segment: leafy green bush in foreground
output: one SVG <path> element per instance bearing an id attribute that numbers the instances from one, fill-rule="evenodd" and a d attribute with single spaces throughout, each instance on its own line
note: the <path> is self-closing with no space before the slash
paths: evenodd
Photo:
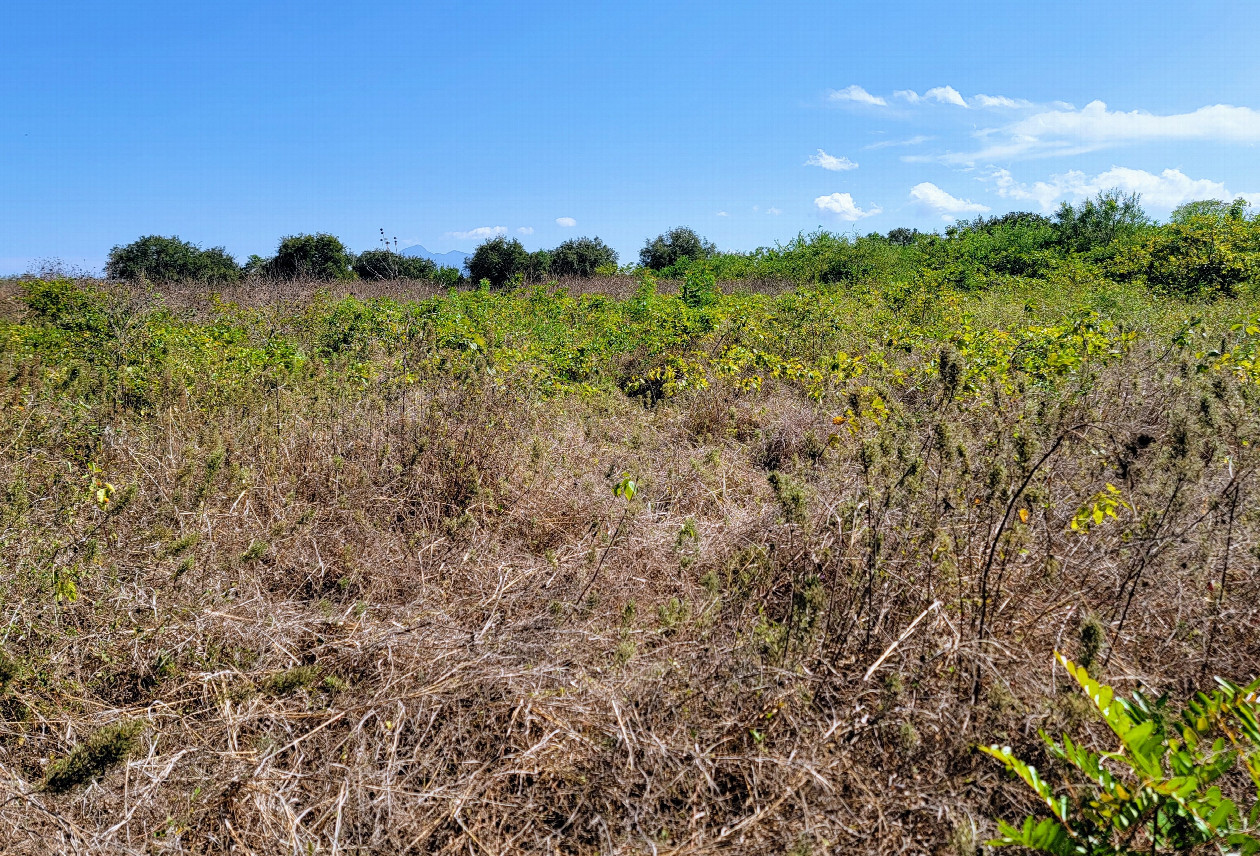
<path id="1" fill-rule="evenodd" d="M 1115 751 L 1096 753 L 1066 737 L 1061 745 L 1044 736 L 1050 756 L 1070 764 L 1080 775 L 1067 794 L 1057 796 L 1036 768 L 1018 759 L 1009 747 L 979 747 L 1020 777 L 1049 809 L 1054 818 L 1037 821 L 1029 816 L 1018 828 L 1001 821 L 996 846 L 1020 846 L 1059 856 L 1140 856 L 1144 854 L 1197 852 L 1200 847 L 1213 844 L 1217 852 L 1251 854 L 1260 853 L 1260 727 L 1258 723 L 1260 679 L 1243 688 L 1218 678 L 1220 688 L 1210 694 L 1199 693 L 1177 716 L 1166 710 L 1166 697 L 1154 702 L 1138 691 L 1131 701 L 1117 697 L 1112 688 L 1096 682 L 1085 668 L 1056 655 L 1120 741 Z M 1220 785 L 1238 766 L 1249 772 L 1256 795 L 1241 795 L 1238 802 L 1225 795 Z"/>

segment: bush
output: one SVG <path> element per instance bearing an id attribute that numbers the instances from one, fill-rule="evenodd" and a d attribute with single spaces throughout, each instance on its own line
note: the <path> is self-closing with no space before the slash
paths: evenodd
<path id="1" fill-rule="evenodd" d="M 1054 217 L 1054 226 L 1058 243 L 1068 252 L 1101 254 L 1115 242 L 1134 236 L 1151 223 L 1140 205 L 1140 197 L 1137 193 L 1125 194 L 1117 189 L 1101 192 L 1093 199 L 1086 200 L 1076 207 L 1064 201 Z"/>
<path id="2" fill-rule="evenodd" d="M 1028 816 L 1019 828 L 999 821 L 1000 836 L 990 846 L 1018 846 L 1053 854 L 1114 854 L 1118 856 L 1198 852 L 1205 845 L 1214 845 L 1213 852 L 1260 853 L 1260 839 L 1256 835 L 1260 812 L 1260 729 L 1257 723 L 1259 680 L 1244 688 L 1218 679 L 1220 688 L 1211 694 L 1198 693 L 1177 716 L 1166 709 L 1166 697 L 1153 701 L 1137 691 L 1130 702 L 1115 695 L 1113 688 L 1094 682 L 1085 668 L 1055 655 L 1117 737 L 1118 749 L 1100 755 L 1066 737 L 1061 745 L 1043 735 L 1048 753 L 1080 773 L 1067 795 L 1057 796 L 1038 770 L 1015 757 L 1010 748 L 996 745 L 979 748 L 997 759 L 1027 784 L 1053 816 L 1040 821 Z M 1218 783 L 1239 767 L 1249 772 L 1257 790 L 1249 808 L 1224 797 Z"/>
<path id="3" fill-rule="evenodd" d="M 592 238 L 583 237 L 565 241 L 551 252 L 551 275 L 558 277 L 587 278 L 596 275 L 598 268 L 616 267 L 618 263 L 618 254 L 598 237 Z"/>
<path id="4" fill-rule="evenodd" d="M 436 269 L 433 277 L 433 281 L 439 284 L 449 287 L 454 287 L 458 286 L 462 278 L 460 270 L 452 267 L 440 267 Z"/>
<path id="5" fill-rule="evenodd" d="M 182 241 L 177 237 L 165 237 L 153 235 L 143 237 L 126 246 L 116 246 L 111 249 L 105 269 L 108 277 L 120 280 L 166 282 L 194 281 L 203 282 L 231 282 L 239 279 L 241 271 L 235 260 L 221 246 L 205 250 L 194 244 Z"/>
<path id="6" fill-rule="evenodd" d="M 655 239 L 647 242 L 640 252 L 640 264 L 644 267 L 659 271 L 676 265 L 683 259 L 695 260 L 708 259 L 717 253 L 716 246 L 700 237 L 694 230 L 688 227 L 678 227 L 660 235 Z"/>
<path id="7" fill-rule="evenodd" d="M 384 280 L 405 279 L 431 281 L 436 278 L 437 266 L 431 259 L 419 257 L 409 257 L 390 250 L 378 249 L 363 252 L 356 257 L 352 266 L 354 273 L 364 280 Z"/>
<path id="8" fill-rule="evenodd" d="M 338 238 L 332 235 L 322 233 L 311 235 L 307 234 L 285 237 L 280 243 L 275 257 L 265 264 L 265 273 L 280 279 L 348 280 L 354 278 L 352 267 L 353 257 Z"/>
<path id="9" fill-rule="evenodd" d="M 1260 222 L 1244 219 L 1241 215 L 1235 218 L 1218 216 L 1215 212 L 1188 214 L 1167 225 L 1154 230 L 1139 242 L 1121 250 L 1110 265 L 1109 272 L 1118 279 L 1140 279 L 1163 293 L 1188 298 L 1232 297 L 1237 294 L 1239 286 L 1260 275 Z"/>
<path id="10" fill-rule="evenodd" d="M 494 287 L 502 287 L 518 274 L 524 276 L 529 268 L 530 256 L 518 240 L 499 236 L 487 240 L 477 247 L 467 263 L 470 278 L 474 283 L 487 279 Z"/>
<path id="11" fill-rule="evenodd" d="M 525 281 L 534 282 L 542 282 L 552 275 L 553 254 L 545 250 L 539 250 L 529 254 L 523 273 Z"/>

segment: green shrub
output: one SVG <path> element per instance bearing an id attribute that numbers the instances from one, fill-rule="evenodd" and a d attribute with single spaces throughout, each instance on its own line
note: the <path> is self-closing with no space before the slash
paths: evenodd
<path id="1" fill-rule="evenodd" d="M 1116 697 L 1112 689 L 1093 680 L 1086 669 L 1056 653 L 1056 657 L 1094 705 L 1119 742 L 1116 750 L 1099 755 L 1065 737 L 1062 746 L 1043 734 L 1049 754 L 1079 772 L 1066 794 L 1057 795 L 1036 769 L 1015 757 L 1010 747 L 990 746 L 979 748 L 999 760 L 1029 786 L 1054 817 L 1038 821 L 1030 816 L 1018 828 L 999 820 L 1000 837 L 989 843 L 993 846 L 1020 846 L 1059 856 L 1143 856 L 1147 854 L 1199 852 L 1200 847 L 1211 844 L 1216 852 L 1260 854 L 1257 825 L 1260 820 L 1260 709 L 1260 679 L 1243 688 L 1218 678 L 1219 689 L 1210 694 L 1198 693 L 1177 716 L 1166 710 L 1167 698 L 1152 701 L 1138 691 L 1130 701 Z M 1249 808 L 1224 796 L 1217 782 L 1241 765 L 1257 790 Z"/>
<path id="2" fill-rule="evenodd" d="M 48 766 L 44 783 L 45 789 L 52 793 L 63 793 L 101 777 L 113 767 L 126 760 L 135 748 L 143 723 L 136 721 L 123 721 L 102 728 L 74 747 L 66 757 L 55 760 Z"/>
<path id="3" fill-rule="evenodd" d="M 177 237 L 165 237 L 152 235 L 143 237 L 125 246 L 116 246 L 111 249 L 105 269 L 107 276 L 114 279 L 137 281 L 171 282 L 192 281 L 212 283 L 233 282 L 240 278 L 241 270 L 234 259 L 220 246 L 204 250 L 192 243 L 182 241 Z"/>
<path id="4" fill-rule="evenodd" d="M 593 238 L 582 237 L 563 242 L 551 252 L 551 275 L 558 277 L 579 277 L 584 278 L 594 276 L 599 268 L 615 267 L 618 263 L 618 254 L 597 237 Z"/>
<path id="5" fill-rule="evenodd" d="M 1069 252 L 1103 255 L 1115 243 L 1134 236 L 1151 224 L 1140 204 L 1140 196 L 1136 193 L 1126 194 L 1116 189 L 1101 192 L 1095 197 L 1074 206 L 1064 201 L 1053 218 L 1057 243 Z"/>
<path id="6" fill-rule="evenodd" d="M 520 272 L 525 281 L 536 283 L 544 281 L 554 274 L 552 272 L 553 254 L 546 250 L 539 250 L 528 254 L 524 270 Z"/>
<path id="7" fill-rule="evenodd" d="M 391 250 L 375 249 L 362 252 L 353 260 L 352 269 L 359 278 L 365 280 L 389 280 L 402 279 L 431 281 L 435 279 L 437 272 L 437 264 L 428 258 L 406 256 Z"/>
<path id="8" fill-rule="evenodd" d="M 309 279 L 329 281 L 354 279 L 354 273 L 352 269 L 353 257 L 338 238 L 332 235 L 322 233 L 313 235 L 303 234 L 283 238 L 279 244 L 276 256 L 266 263 L 264 272 L 279 279 Z"/>
<path id="9" fill-rule="evenodd" d="M 675 266 L 683 259 L 695 261 L 709 258 L 718 252 L 714 244 L 703 239 L 691 227 L 677 227 L 662 234 L 653 240 L 648 241 L 640 252 L 640 264 L 644 267 L 658 271 Z"/>
<path id="10" fill-rule="evenodd" d="M 475 283 L 484 279 L 490 282 L 492 286 L 501 288 L 518 275 L 523 277 L 529 268 L 530 256 L 518 240 L 499 236 L 487 240 L 477 247 L 467 263 L 470 278 Z"/>
<path id="11" fill-rule="evenodd" d="M 1233 217 L 1207 213 L 1183 215 L 1176 221 L 1150 231 L 1144 238 L 1119 252 L 1108 268 L 1117 279 L 1140 279 L 1162 293 L 1188 298 L 1234 297 L 1240 286 L 1260 276 L 1260 222 L 1244 218 L 1238 208 L 1239 216 Z"/>

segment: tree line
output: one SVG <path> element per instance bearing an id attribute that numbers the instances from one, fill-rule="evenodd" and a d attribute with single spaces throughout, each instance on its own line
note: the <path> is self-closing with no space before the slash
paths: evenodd
<path id="1" fill-rule="evenodd" d="M 1157 223 L 1144 212 L 1138 195 L 1112 190 L 1075 204 L 1064 202 L 1052 216 L 1023 211 L 959 221 L 937 233 L 905 228 L 859 236 L 820 231 L 746 253 L 721 251 L 690 227 L 677 227 L 644 242 L 636 267 L 618 268 L 618 254 L 598 237 L 574 238 L 550 250 L 529 251 L 516 239 L 496 235 L 478 246 L 461 270 L 438 267 L 432 260 L 402 255 L 382 237 L 382 247 L 354 254 L 333 234 L 304 234 L 282 238 L 273 257 L 252 256 L 241 265 L 221 247 L 205 249 L 175 237 L 147 236 L 111 250 L 105 272 L 111 279 L 224 283 L 254 276 L 276 279 L 353 280 L 408 279 L 434 281 L 453 286 L 465 281 L 501 288 L 519 284 L 647 270 L 672 279 L 774 279 L 800 283 L 895 283 L 929 279 L 954 288 L 978 289 L 1002 277 L 1040 278 L 1065 269 L 1120 281 L 1141 280 L 1162 291 L 1189 296 L 1231 295 L 1260 275 L 1260 218 L 1243 199 L 1195 201 L 1176 208 L 1167 223 Z"/>

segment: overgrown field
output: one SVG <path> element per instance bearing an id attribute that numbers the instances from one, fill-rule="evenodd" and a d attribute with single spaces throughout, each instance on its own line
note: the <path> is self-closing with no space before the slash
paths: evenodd
<path id="1" fill-rule="evenodd" d="M 1036 731 L 1106 736 L 1051 655 L 1059 649 L 1117 687 L 1185 697 L 1220 675 L 1242 683 L 1260 672 L 1260 302 L 1250 295 L 1199 304 L 1151 296 L 1144 286 L 1062 275 L 1035 282 L 1013 279 L 976 293 L 913 285 L 804 287 L 784 293 L 724 293 L 703 275 L 666 294 L 647 277 L 612 296 L 548 288 L 461 291 L 412 301 L 317 294 L 312 300 L 223 300 L 62 280 L 9 283 L 0 297 L 0 546 L 0 849 L 7 853 L 935 853 L 974 854 L 1002 819 L 1037 813 L 1037 806 L 977 744 L 1007 743 L 1058 782 Z"/>

